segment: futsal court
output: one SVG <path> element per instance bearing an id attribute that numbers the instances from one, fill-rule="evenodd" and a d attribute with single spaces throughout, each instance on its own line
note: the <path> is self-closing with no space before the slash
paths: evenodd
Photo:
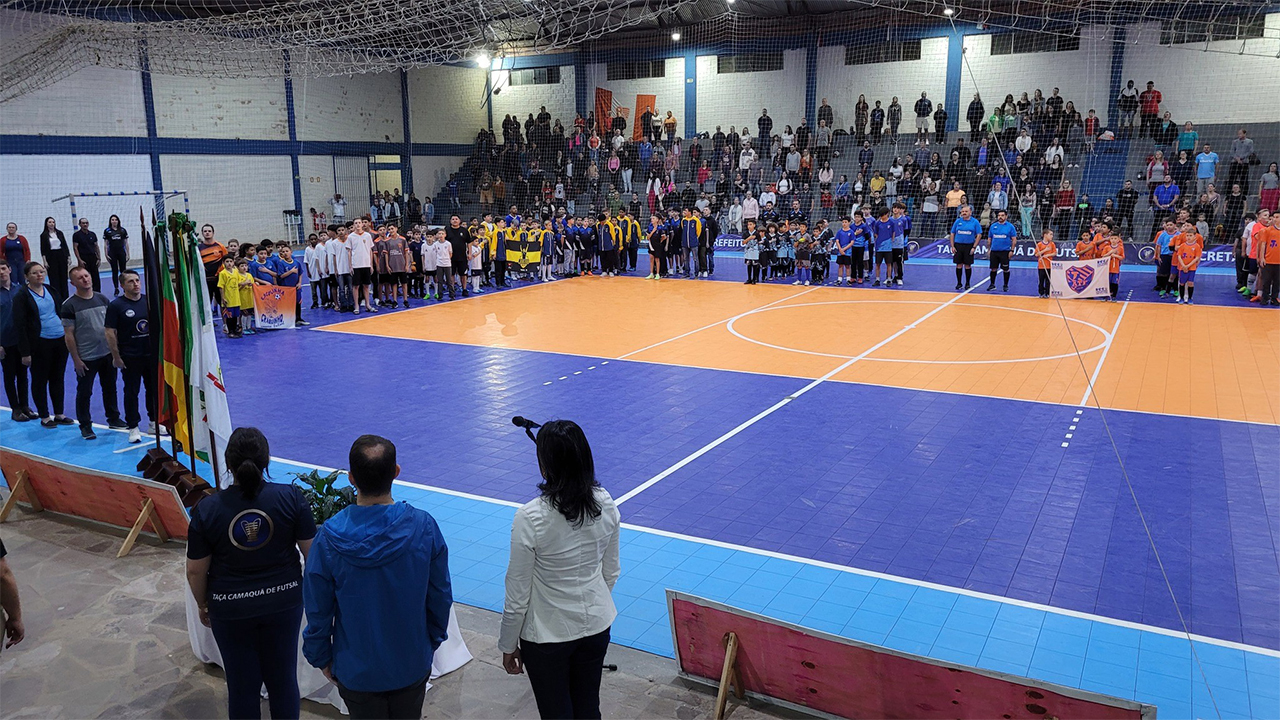
<path id="1" fill-rule="evenodd" d="M 1277 717 L 1280 713 L 1280 584 L 1275 539 L 1280 520 L 1277 462 L 1280 335 L 1272 313 L 1252 307 L 1050 300 L 985 291 L 985 277 L 968 292 L 758 285 L 730 282 L 581 277 L 352 319 L 329 312 L 312 313 L 319 327 L 222 344 L 236 422 L 272 428 L 272 452 L 295 466 L 345 467 L 347 447 L 358 432 L 379 433 L 395 440 L 404 472 L 397 493 L 436 515 L 450 543 L 457 601 L 500 610 L 512 509 L 535 495 L 539 479 L 532 446 L 509 418 L 577 420 L 592 443 L 599 481 L 618 499 L 626 526 L 613 641 L 671 656 L 664 589 L 683 590 L 801 625 L 897 649 L 1157 704 L 1161 716 Z M 285 379 L 297 392 L 285 402 L 263 402 L 253 388 L 275 393 Z"/>

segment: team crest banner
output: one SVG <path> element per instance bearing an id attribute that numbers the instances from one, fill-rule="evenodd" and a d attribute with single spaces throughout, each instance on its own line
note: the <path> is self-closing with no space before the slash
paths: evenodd
<path id="1" fill-rule="evenodd" d="M 1109 257 L 1087 260 L 1051 261 L 1051 283 L 1050 296 L 1059 299 L 1097 298 L 1109 296 Z"/>
<path id="2" fill-rule="evenodd" d="M 291 329 L 295 327 L 296 319 L 297 288 L 271 285 L 253 285 L 256 327 L 260 329 Z"/>

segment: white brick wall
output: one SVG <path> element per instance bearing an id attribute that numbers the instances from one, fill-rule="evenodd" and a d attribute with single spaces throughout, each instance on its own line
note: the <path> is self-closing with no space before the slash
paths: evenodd
<path id="1" fill-rule="evenodd" d="M 923 91 L 936 103 L 944 102 L 948 40 L 944 37 L 922 39 L 921 44 L 921 60 L 907 62 L 855 65 L 845 65 L 846 46 L 822 47 L 818 49 L 817 72 L 817 103 L 826 97 L 833 110 L 835 127 L 847 129 L 854 124 L 854 110 L 859 94 L 865 95 L 869 106 L 873 107 L 876 100 L 882 101 L 882 106 L 887 109 L 893 96 L 897 96 L 903 109 L 903 127 L 913 128 L 913 105 Z"/>
<path id="2" fill-rule="evenodd" d="M 416 143 L 472 143 L 480 129 L 487 126 L 487 112 L 481 104 L 484 96 L 486 70 L 473 67 L 435 67 L 409 71 L 408 78 L 412 135 Z"/>
<path id="3" fill-rule="evenodd" d="M 1220 52 L 1206 52 L 1205 44 L 1166 46 L 1157 46 L 1161 31 L 1159 23 L 1130 26 L 1127 30 L 1127 43 L 1124 65 L 1124 81 L 1132 79 L 1141 91 L 1148 80 L 1155 82 L 1163 97 L 1163 105 L 1179 123 L 1188 120 L 1198 123 L 1273 122 L 1280 120 L 1277 92 L 1280 86 L 1280 12 L 1266 15 L 1266 37 L 1244 41 L 1226 41 L 1210 43 L 1207 47 Z M 1242 47 L 1249 55 L 1239 54 Z"/>
<path id="4" fill-rule="evenodd" d="M 588 109 L 594 109 L 595 88 L 600 87 L 613 91 L 615 103 L 631 109 L 630 128 L 636 116 L 635 103 L 637 94 L 656 95 L 655 104 L 660 115 L 665 117 L 667 110 L 672 111 L 677 120 L 677 137 L 685 136 L 685 79 L 684 58 L 670 58 L 665 61 L 665 76 L 661 78 L 650 78 L 620 81 L 607 81 L 606 63 L 595 63 L 587 65 Z"/>
<path id="5" fill-rule="evenodd" d="M 961 81 L 960 128 L 967 130 L 969 126 L 962 116 L 975 91 L 980 92 L 988 112 L 1008 94 L 1013 94 L 1016 101 L 1024 91 L 1031 98 L 1039 88 L 1047 98 L 1057 86 L 1063 98 L 1073 101 L 1078 112 L 1085 116 L 1090 108 L 1105 120 L 1107 115 L 1112 49 L 1110 29 L 1096 26 L 1082 28 L 1079 50 L 1067 52 L 1041 52 L 994 56 L 990 55 L 991 35 L 967 36 L 964 41 L 967 64 L 962 66 Z"/>
<path id="6" fill-rule="evenodd" d="M 256 243 L 265 237 L 277 241 L 286 237 L 282 211 L 293 207 L 290 158 L 283 156 L 263 157 L 192 155 L 163 155 L 160 161 L 166 189 L 186 190 L 190 195 L 192 217 L 196 223 L 209 222 L 215 225 L 223 242 L 233 238 Z"/>
<path id="7" fill-rule="evenodd" d="M 716 56 L 698 56 L 697 61 L 697 122 L 699 131 L 713 133 L 717 124 L 726 132 L 731 125 L 739 128 L 746 122 L 755 134 L 755 123 L 762 109 L 767 107 L 779 133 L 787 123 L 795 127 L 804 116 L 805 82 L 807 49 L 784 51 L 784 67 L 782 71 L 718 74 Z"/>
<path id="8" fill-rule="evenodd" d="M 152 75 L 152 81 L 158 134 L 163 137 L 288 140 L 288 121 L 284 82 L 280 79 L 206 79 L 159 75 Z"/>
<path id="9" fill-rule="evenodd" d="M 293 84 L 298 136 L 300 140 L 403 142 L 403 124 L 399 73 L 372 73 L 355 76 L 320 78 L 294 78 Z"/>
<path id="10" fill-rule="evenodd" d="M 567 130 L 571 128 L 576 114 L 575 81 L 575 68 L 571 65 L 562 65 L 560 69 L 561 83 L 546 85 L 527 85 L 511 86 L 508 80 L 509 70 L 492 71 L 492 86 L 500 91 L 492 97 L 494 130 L 501 137 L 501 121 L 506 114 L 514 114 L 522 123 L 529 113 L 537 114 L 539 107 L 545 106 L 553 119 L 559 119 Z"/>

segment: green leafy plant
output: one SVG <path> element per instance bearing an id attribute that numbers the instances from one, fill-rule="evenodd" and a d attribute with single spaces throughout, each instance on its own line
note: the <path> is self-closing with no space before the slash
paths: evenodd
<path id="1" fill-rule="evenodd" d="M 355 488 L 349 484 L 339 487 L 335 487 L 339 478 L 343 473 L 337 470 L 323 475 L 317 469 L 307 473 L 292 473 L 294 479 L 293 484 L 299 487 L 309 504 L 317 525 L 321 525 L 346 507 L 355 503 L 356 499 Z"/>

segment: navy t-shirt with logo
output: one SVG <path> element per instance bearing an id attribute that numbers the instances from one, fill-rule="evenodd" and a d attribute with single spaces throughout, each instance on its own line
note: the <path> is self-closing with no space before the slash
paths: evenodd
<path id="1" fill-rule="evenodd" d="M 296 542 L 315 538 L 316 528 L 311 511 L 300 490 L 292 485 L 266 482 L 256 498 L 247 499 L 235 485 L 203 500 L 192 509 L 190 517 L 187 558 L 200 559 L 212 556 L 208 583 L 210 616 L 222 619 L 243 619 L 284 611 L 302 604 L 302 568 Z"/>
<path id="2" fill-rule="evenodd" d="M 118 350 L 122 356 L 135 357 L 144 357 L 151 354 L 149 331 L 148 304 L 145 296 L 140 295 L 138 299 L 130 300 L 124 295 L 113 299 L 106 310 L 105 327 L 116 330 Z"/>

